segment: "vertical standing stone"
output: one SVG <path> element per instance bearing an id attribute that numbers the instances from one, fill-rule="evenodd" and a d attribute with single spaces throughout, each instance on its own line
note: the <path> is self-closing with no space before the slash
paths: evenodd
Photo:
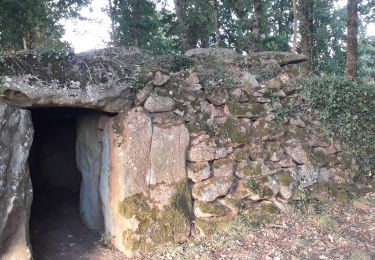
<path id="1" fill-rule="evenodd" d="M 80 194 L 80 210 L 81 218 L 84 224 L 91 229 L 98 230 L 104 230 L 104 222 L 102 210 L 102 205 L 99 193 L 99 184 L 102 160 L 102 135 L 103 129 L 100 129 L 100 122 L 106 119 L 106 117 L 95 114 L 91 114 L 79 118 L 77 126 L 76 158 L 77 165 L 82 175 L 81 189 Z"/>
<path id="2" fill-rule="evenodd" d="M 190 232 L 191 202 L 190 192 L 187 186 L 186 164 L 186 152 L 189 140 L 189 135 L 186 127 L 182 125 L 164 128 L 154 127 L 148 114 L 141 109 L 137 108 L 132 110 L 126 114 L 121 114 L 111 119 L 106 127 L 103 142 L 103 162 L 100 187 L 105 223 L 106 232 L 112 236 L 115 247 L 130 256 L 140 251 L 147 250 L 158 244 L 171 241 L 185 241 Z"/>
<path id="3" fill-rule="evenodd" d="M 31 259 L 31 253 L 29 241 L 29 222 L 32 198 L 32 189 L 28 165 L 28 157 L 33 138 L 33 130 L 30 113 L 24 110 L 13 108 L 0 102 L 0 259 L 7 260 Z"/>

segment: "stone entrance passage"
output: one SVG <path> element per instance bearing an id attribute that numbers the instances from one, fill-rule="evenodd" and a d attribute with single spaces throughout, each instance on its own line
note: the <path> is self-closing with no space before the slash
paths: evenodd
<path id="1" fill-rule="evenodd" d="M 87 118 L 98 118 L 97 113 L 92 111 L 72 109 L 43 108 L 31 110 L 34 131 L 34 141 L 30 153 L 29 164 L 33 190 L 33 199 L 30 222 L 30 237 L 34 259 L 73 259 L 78 255 L 84 255 L 95 249 L 97 243 L 100 237 L 101 224 L 95 227 L 92 222 L 95 222 L 89 214 L 87 207 L 94 207 L 90 203 L 93 199 L 87 189 L 88 184 L 95 184 L 95 175 L 87 176 L 89 169 L 82 163 L 90 157 L 89 150 L 84 148 L 83 129 L 86 125 Z M 82 174 L 86 174 L 86 181 L 82 182 Z M 92 125 L 94 133 L 96 125 Z M 94 205 L 100 210 L 100 205 Z M 92 140 L 94 145 L 96 140 Z M 96 194 L 98 197 L 98 189 Z"/>

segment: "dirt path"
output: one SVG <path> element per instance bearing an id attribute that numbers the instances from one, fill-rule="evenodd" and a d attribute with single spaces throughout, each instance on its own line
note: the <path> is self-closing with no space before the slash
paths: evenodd
<path id="1" fill-rule="evenodd" d="M 197 241 L 175 246 L 168 246 L 160 248 L 150 254 L 135 259 L 166 259 L 170 260 L 179 259 L 264 259 L 268 260 L 295 259 L 314 259 L 329 260 L 327 259 L 375 260 L 375 192 L 343 204 L 334 202 L 323 205 L 319 204 L 304 205 L 303 211 L 298 211 L 288 215 L 278 215 L 271 224 L 254 223 L 245 218 L 239 218 L 223 227 L 221 233 L 209 238 L 203 238 Z M 100 234 L 90 231 L 81 224 L 78 214 L 77 204 L 74 200 L 77 196 L 66 194 L 72 199 L 64 199 L 43 201 L 43 208 L 49 210 L 45 212 L 35 212 L 32 223 L 32 242 L 34 249 L 35 260 L 70 260 L 81 259 L 104 260 L 123 260 L 128 259 L 115 250 L 102 247 L 99 242 Z"/>
<path id="2" fill-rule="evenodd" d="M 79 215 L 78 203 L 79 195 L 71 192 L 59 191 L 60 192 L 50 193 L 46 196 L 42 196 L 37 194 L 34 200 L 37 204 L 33 206 L 30 224 L 30 236 L 33 249 L 33 255 L 35 260 L 70 260 L 83 259 L 102 260 L 119 259 L 124 257 L 119 252 L 101 247 L 99 242 L 101 234 L 90 230 L 81 223 Z"/>

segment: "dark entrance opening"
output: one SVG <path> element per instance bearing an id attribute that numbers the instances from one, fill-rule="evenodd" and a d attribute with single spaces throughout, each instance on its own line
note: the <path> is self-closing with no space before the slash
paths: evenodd
<path id="1" fill-rule="evenodd" d="M 68 109 L 49 108 L 47 109 L 31 109 L 32 116 L 35 133 L 29 159 L 30 173 L 33 186 L 33 201 L 30 222 L 30 238 L 32 246 L 34 259 L 78 259 L 77 257 L 85 256 L 95 249 L 101 233 L 89 229 L 82 223 L 79 210 L 81 174 L 77 167 L 76 158 L 77 120 L 82 116 L 92 112 L 86 110 Z"/>

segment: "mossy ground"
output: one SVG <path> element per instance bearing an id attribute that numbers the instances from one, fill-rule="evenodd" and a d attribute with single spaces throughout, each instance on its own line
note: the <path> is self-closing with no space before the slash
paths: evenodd
<path id="1" fill-rule="evenodd" d="M 176 245 L 161 247 L 152 254 L 152 259 L 157 259 L 169 257 L 175 259 L 221 259 L 224 254 L 227 259 L 260 259 L 277 257 L 281 259 L 319 259 L 323 256 L 327 259 L 372 259 L 375 247 L 371 230 L 375 221 L 375 194 L 372 193 L 345 203 L 330 202 L 319 206 L 319 210 L 307 212 L 296 212 L 289 214 L 277 214 L 270 223 L 263 222 L 259 224 L 251 218 L 244 216 L 239 216 L 221 225 L 217 233 L 208 237 L 185 243 L 181 245 Z"/>

